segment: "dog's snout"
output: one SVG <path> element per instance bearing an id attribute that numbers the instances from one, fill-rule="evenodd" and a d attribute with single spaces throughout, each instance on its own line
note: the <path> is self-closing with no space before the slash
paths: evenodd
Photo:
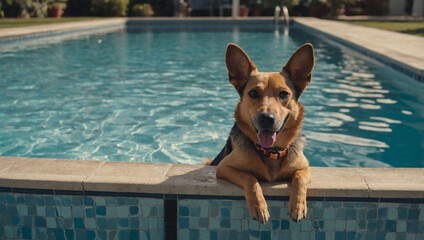
<path id="1" fill-rule="evenodd" d="M 275 114 L 270 112 L 263 112 L 258 115 L 258 121 L 261 127 L 264 128 L 269 128 L 273 127 L 273 126 L 275 122 Z"/>

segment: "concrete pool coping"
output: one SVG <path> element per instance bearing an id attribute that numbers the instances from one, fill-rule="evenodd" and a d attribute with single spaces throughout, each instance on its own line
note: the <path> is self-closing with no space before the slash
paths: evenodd
<path id="1" fill-rule="evenodd" d="M 342 40 L 342 44 L 346 45 L 360 51 L 362 54 L 367 55 L 396 69 L 424 83 L 424 38 L 417 36 L 379 29 L 354 25 L 346 23 L 309 17 L 295 18 L 294 21 L 318 32 L 323 33 L 338 41 Z"/>
<path id="2" fill-rule="evenodd" d="M 0 188 L 23 189 L 48 189 L 68 191 L 97 192 L 134 193 L 203 195 L 224 196 L 243 196 L 242 190 L 236 186 L 224 180 L 216 179 L 215 175 L 216 167 L 200 165 L 187 165 L 164 163 L 108 162 L 102 161 L 96 161 L 32 158 L 10 157 L 0 157 Z M 424 169 L 420 168 L 350 168 L 312 167 L 312 182 L 308 186 L 308 197 L 336 197 L 359 198 L 424 198 Z M 261 183 L 265 196 L 289 196 L 289 184 L 285 182 L 276 182 L 274 183 Z"/>

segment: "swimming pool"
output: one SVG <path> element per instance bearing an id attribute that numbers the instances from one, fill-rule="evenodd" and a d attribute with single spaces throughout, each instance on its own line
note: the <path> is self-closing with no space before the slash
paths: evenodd
<path id="1" fill-rule="evenodd" d="M 314 44 L 317 61 L 311 84 L 301 99 L 306 109 L 304 132 L 308 138 L 308 146 L 304 152 L 313 166 L 423 167 L 423 125 L 422 84 L 383 65 L 320 37 L 311 35 L 294 25 L 286 36 L 282 30 L 275 32 L 273 28 L 248 29 L 235 26 L 221 29 L 214 25 L 200 31 L 206 25 L 201 25 L 194 29 L 187 29 L 181 26 L 164 29 L 159 25 L 143 29 L 133 28 L 42 44 L 31 44 L 31 39 L 23 41 L 19 49 L 6 47 L 14 42 L 2 42 L 0 73 L 0 156 L 40 157 L 121 161 L 165 162 L 199 164 L 207 157 L 214 157 L 223 146 L 233 123 L 233 111 L 238 99 L 237 94 L 228 82 L 224 59 L 226 45 L 230 42 L 238 43 L 246 51 L 261 71 L 279 71 L 295 49 L 306 41 Z"/>

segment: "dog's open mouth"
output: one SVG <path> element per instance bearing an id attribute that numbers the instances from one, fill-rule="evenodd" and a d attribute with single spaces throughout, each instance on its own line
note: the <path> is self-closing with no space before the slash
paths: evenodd
<path id="1" fill-rule="evenodd" d="M 287 121 L 290 116 L 290 112 L 285 118 L 283 123 L 279 130 L 275 132 L 267 129 L 259 131 L 257 131 L 257 135 L 258 139 L 260 145 L 265 148 L 269 148 L 273 145 L 276 140 L 277 136 L 284 128 Z"/>
<path id="2" fill-rule="evenodd" d="M 271 147 L 274 143 L 276 139 L 277 135 L 277 132 L 273 132 L 268 130 L 263 130 L 259 132 L 257 136 L 259 141 L 259 143 L 262 147 L 267 148 Z"/>

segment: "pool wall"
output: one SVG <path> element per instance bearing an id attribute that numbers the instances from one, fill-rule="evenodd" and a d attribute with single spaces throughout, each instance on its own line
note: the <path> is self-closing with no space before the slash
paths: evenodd
<path id="1" fill-rule="evenodd" d="M 13 239 L 158 239 L 355 239 L 424 239 L 424 169 L 411 169 L 390 168 L 386 169 L 354 168 L 312 168 L 312 182 L 308 187 L 308 217 L 299 223 L 292 222 L 287 215 L 289 184 L 282 182 L 261 184 L 268 203 L 271 219 L 267 224 L 263 225 L 251 219 L 242 190 L 227 181 L 215 179 L 215 167 L 151 163 L 135 163 L 0 157 L 0 238 Z"/>

